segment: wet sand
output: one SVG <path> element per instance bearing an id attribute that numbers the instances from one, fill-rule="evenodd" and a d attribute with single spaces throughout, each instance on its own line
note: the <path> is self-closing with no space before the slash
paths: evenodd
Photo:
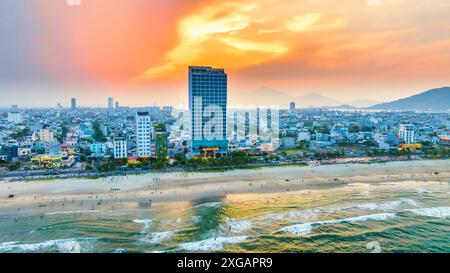
<path id="1" fill-rule="evenodd" d="M 252 170 L 237 170 L 224 172 L 170 173 L 151 173 L 143 175 L 112 177 L 96 179 L 67 179 L 24 182 L 0 182 L 0 215 L 18 215 L 28 213 L 45 213 L 59 211 L 137 209 L 153 206 L 163 206 L 171 202 L 188 201 L 196 199 L 216 197 L 223 198 L 236 198 L 236 194 L 251 194 L 251 196 L 278 193 L 285 193 L 294 194 L 300 191 L 311 190 L 344 189 L 358 185 L 383 186 L 394 185 L 407 187 L 411 183 L 417 183 L 421 185 L 436 184 L 447 186 L 450 181 L 450 160 L 431 160 L 429 161 L 413 161 L 393 162 L 374 164 L 349 164 L 300 167 L 296 166 L 288 167 L 265 168 Z"/>

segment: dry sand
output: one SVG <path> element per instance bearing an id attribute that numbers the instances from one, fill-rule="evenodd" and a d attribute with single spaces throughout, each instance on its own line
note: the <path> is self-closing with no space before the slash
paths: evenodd
<path id="1" fill-rule="evenodd" d="M 433 161 L 413 161 L 393 162 L 374 164 L 351 164 L 299 167 L 295 166 L 287 167 L 266 168 L 251 170 L 237 170 L 224 172 L 170 173 L 151 173 L 143 175 L 114 177 L 95 179 L 66 179 L 24 182 L 0 182 L 0 215 L 15 213 L 61 211 L 67 209 L 73 210 L 108 209 L 135 209 L 146 205 L 159 206 L 175 201 L 186 201 L 217 196 L 223 197 L 238 194 L 244 194 L 291 193 L 304 190 L 320 190 L 350 187 L 358 184 L 373 185 L 387 185 L 407 181 L 411 182 L 448 184 L 450 180 L 450 160 L 435 160 Z M 8 198 L 12 193 L 14 198 Z"/>

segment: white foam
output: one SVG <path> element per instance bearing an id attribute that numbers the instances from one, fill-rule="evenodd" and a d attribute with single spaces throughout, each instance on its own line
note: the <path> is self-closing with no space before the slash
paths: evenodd
<path id="1" fill-rule="evenodd" d="M 287 216 L 291 221 L 297 221 L 300 219 L 304 221 L 313 221 L 317 220 L 317 213 L 320 211 L 312 209 L 308 209 L 308 210 L 297 211 L 293 211 L 288 213 Z"/>
<path id="2" fill-rule="evenodd" d="M 189 251 L 217 251 L 222 250 L 224 245 L 227 244 L 232 244 L 239 243 L 246 240 L 248 236 L 238 236 L 234 237 L 222 237 L 212 238 L 200 241 L 185 243 L 178 245 L 179 248 Z"/>
<path id="3" fill-rule="evenodd" d="M 143 225 L 143 229 L 142 232 L 144 232 L 148 229 L 149 229 L 153 222 L 153 220 L 149 219 L 141 219 L 137 220 L 133 220 L 132 222 Z"/>
<path id="4" fill-rule="evenodd" d="M 411 199 L 403 198 L 399 200 L 380 202 L 373 202 L 369 203 L 357 204 L 341 207 L 340 208 L 324 209 L 321 211 L 328 212 L 333 212 L 347 210 L 351 209 L 370 210 L 374 210 L 389 211 L 394 210 L 403 205 L 407 205 L 417 207 L 418 203 Z"/>
<path id="5" fill-rule="evenodd" d="M 310 233 L 312 229 L 313 225 L 313 223 L 302 223 L 304 224 L 300 224 L 288 226 L 283 228 L 279 230 L 279 232 L 290 233 L 298 235 L 305 235 Z"/>
<path id="6" fill-rule="evenodd" d="M 317 218 L 317 213 L 321 211 L 314 209 L 306 209 L 308 210 L 293 211 L 282 213 L 270 213 L 263 216 L 264 219 L 279 220 L 279 221 L 283 220 L 287 220 L 292 222 L 305 221 L 315 221 Z"/>
<path id="7" fill-rule="evenodd" d="M 202 217 L 200 216 L 192 216 L 191 219 L 192 223 L 196 224 L 200 222 L 202 219 Z"/>
<path id="8" fill-rule="evenodd" d="M 46 241 L 41 243 L 27 244 L 17 244 L 17 242 L 10 242 L 4 243 L 0 245 L 0 252 L 12 252 L 16 253 L 23 252 L 44 251 L 46 250 L 54 252 L 70 253 L 74 253 L 89 252 L 92 250 L 92 244 L 95 239 L 91 238 L 72 238 L 68 239 L 63 239 Z"/>
<path id="9" fill-rule="evenodd" d="M 191 207 L 191 208 L 195 208 L 208 207 L 217 207 L 221 205 L 221 202 L 206 202 L 208 203 L 204 203 L 197 205 Z"/>
<path id="10" fill-rule="evenodd" d="M 225 231 L 229 231 L 234 233 L 238 233 L 251 229 L 252 225 L 252 222 L 248 220 L 242 220 L 236 219 L 226 218 L 223 224 L 221 225 L 222 227 Z"/>
<path id="11" fill-rule="evenodd" d="M 443 218 L 450 217 L 450 207 L 432 207 L 430 208 L 410 209 L 406 210 L 422 216 L 435 217 L 439 218 Z"/>
<path id="12" fill-rule="evenodd" d="M 357 205 L 354 207 L 358 209 L 369 210 L 381 210 L 386 211 L 393 210 L 405 204 L 412 206 L 418 206 L 418 205 L 414 200 L 410 199 L 400 199 L 402 200 L 389 201 L 377 203 L 369 203 Z"/>
<path id="13" fill-rule="evenodd" d="M 4 242 L 0 244 L 0 247 L 14 245 L 20 243 L 17 241 L 11 241 L 9 242 Z"/>
<path id="14" fill-rule="evenodd" d="M 144 243 L 149 244 L 159 244 L 164 241 L 171 240 L 174 233 L 174 231 L 165 231 L 163 232 L 156 232 L 147 234 L 145 237 L 140 240 L 141 241 Z"/>
<path id="15" fill-rule="evenodd" d="M 98 213 L 102 211 L 94 210 L 81 210 L 79 211 L 66 211 L 50 212 L 44 214 L 47 215 L 51 215 L 68 214 L 74 214 L 91 213 Z"/>
<path id="16" fill-rule="evenodd" d="M 371 220 L 376 221 L 383 221 L 395 217 L 395 213 L 381 213 L 379 214 L 365 215 L 353 217 L 341 219 L 321 221 L 306 223 L 299 224 L 285 227 L 279 230 L 279 232 L 290 233 L 298 235 L 305 235 L 310 233 L 313 227 L 321 225 L 330 224 L 336 224 L 345 222 L 349 223 L 361 221 L 362 222 Z"/>

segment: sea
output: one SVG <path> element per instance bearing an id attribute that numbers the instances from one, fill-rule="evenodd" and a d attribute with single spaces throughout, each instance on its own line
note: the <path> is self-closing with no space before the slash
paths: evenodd
<path id="1" fill-rule="evenodd" d="M 0 252 L 13 253 L 175 253 L 195 252 L 208 253 L 212 252 L 265 253 L 351 253 L 450 252 L 450 192 L 448 187 L 428 189 L 423 187 L 371 187 L 348 191 L 336 190 L 321 190 L 261 195 L 251 194 L 228 196 L 216 196 L 184 202 L 174 202 L 135 209 L 113 210 L 73 210 L 69 207 L 48 212 L 22 215 L 0 214 Z"/>

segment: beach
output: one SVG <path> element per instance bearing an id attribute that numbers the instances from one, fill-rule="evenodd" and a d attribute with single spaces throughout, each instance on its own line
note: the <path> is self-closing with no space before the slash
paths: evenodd
<path id="1" fill-rule="evenodd" d="M 172 202 L 189 201 L 197 199 L 214 197 L 231 198 L 235 195 L 244 194 L 250 194 L 257 195 L 279 193 L 289 193 L 294 194 L 299 191 L 316 190 L 324 190 L 338 188 L 343 189 L 354 186 L 372 185 L 384 186 L 402 182 L 418 183 L 431 185 L 432 183 L 447 186 L 450 179 L 450 165 L 448 160 L 431 160 L 429 161 L 410 161 L 369 164 L 347 164 L 308 166 L 302 167 L 298 166 L 226 171 L 222 172 L 189 172 L 167 173 L 149 173 L 144 175 L 108 177 L 95 179 L 64 179 L 23 182 L 0 182 L 0 214 L 34 213 L 64 210 L 100 210 L 135 209 L 145 206 L 157 206 Z"/>
<path id="2" fill-rule="evenodd" d="M 152 173 L 135 176 L 110 177 L 95 179 L 66 179 L 20 182 L 0 182 L 0 252 L 61 252 L 65 253 L 92 252 L 120 253 L 127 252 L 362 252 L 449 252 L 450 248 L 448 227 L 450 223 L 450 167 L 447 161 L 409 161 L 368 164 L 347 164 L 308 166 L 298 166 L 214 172 Z"/>

